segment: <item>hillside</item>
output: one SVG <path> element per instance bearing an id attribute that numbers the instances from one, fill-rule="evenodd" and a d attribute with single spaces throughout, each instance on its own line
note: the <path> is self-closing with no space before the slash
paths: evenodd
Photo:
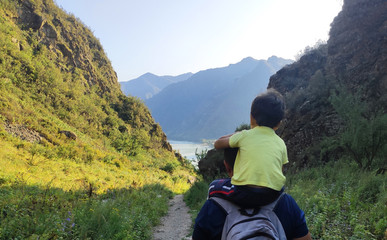
<path id="1" fill-rule="evenodd" d="M 151 228 L 166 211 L 168 198 L 173 192 L 180 193 L 188 189 L 195 176 L 192 168 L 180 155 L 173 152 L 162 129 L 155 122 L 146 106 L 137 98 L 127 97 L 121 92 L 117 77 L 101 45 L 88 28 L 74 16 L 57 7 L 52 0 L 0 0 L 0 192 L 0 239 L 112 239 L 123 233 L 127 238 L 144 239 L 151 234 Z"/>
<path id="2" fill-rule="evenodd" d="M 91 161 L 99 161 L 111 154 L 134 156 L 142 152 L 151 153 L 150 157 L 160 155 L 174 157 L 165 135 L 154 121 L 145 105 L 135 98 L 125 97 L 120 90 L 116 75 L 99 42 L 85 26 L 73 16 L 65 13 L 51 1 L 2 1 L 1 16 L 1 86 L 2 92 L 0 110 L 4 143 L 12 139 L 12 135 L 46 147 L 54 151 L 58 148 L 70 147 L 79 150 L 80 156 L 72 156 L 83 161 L 84 148 L 89 148 Z M 27 139 L 28 134 L 35 135 L 36 139 Z M 16 132 L 11 129 L 24 130 Z"/>
<path id="3" fill-rule="evenodd" d="M 158 76 L 151 73 L 147 73 L 137 78 L 128 81 L 120 82 L 122 92 L 127 95 L 138 97 L 143 100 L 149 99 L 158 93 L 167 86 L 171 84 L 186 80 L 194 74 L 188 73 L 175 76 Z"/>
<path id="4" fill-rule="evenodd" d="M 387 56 L 386 52 L 387 42 L 385 37 L 387 33 L 387 2 L 382 0 L 373 1 L 358 0 L 354 1 L 345 1 L 343 9 L 331 24 L 330 37 L 327 43 L 307 53 L 297 62 L 282 69 L 270 78 L 269 87 L 274 87 L 287 97 L 288 111 L 285 123 L 279 132 L 288 145 L 289 157 L 299 166 L 310 165 L 316 162 L 334 159 L 344 154 L 354 158 L 363 167 L 380 166 L 384 163 L 376 163 L 378 157 L 385 158 L 386 152 L 387 131 L 386 126 L 387 94 Z M 337 143 L 328 145 L 324 143 L 328 139 Z M 350 139 L 359 139 L 354 141 Z"/>
<path id="5" fill-rule="evenodd" d="M 269 77 L 283 66 L 292 62 L 292 61 L 279 58 L 274 56 L 266 60 L 256 60 L 252 58 L 245 58 L 241 62 L 221 68 L 211 69 L 201 71 L 195 74 L 185 81 L 169 85 L 158 94 L 145 101 L 155 119 L 162 127 L 169 139 L 178 140 L 182 140 L 199 141 L 203 139 L 214 139 L 220 136 L 231 132 L 242 123 L 248 123 L 249 119 L 249 109 L 253 98 L 259 93 L 266 89 L 268 83 Z"/>

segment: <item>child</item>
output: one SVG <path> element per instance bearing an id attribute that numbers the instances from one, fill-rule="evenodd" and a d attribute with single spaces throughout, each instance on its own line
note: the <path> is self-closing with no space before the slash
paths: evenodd
<path id="1" fill-rule="evenodd" d="M 226 198 L 243 207 L 253 207 L 266 205 L 275 200 L 280 194 L 286 179 L 282 171 L 282 165 L 288 163 L 286 144 L 275 132 L 284 116 L 285 109 L 282 95 L 273 89 L 269 89 L 264 93 L 257 96 L 252 103 L 251 109 L 250 120 L 251 129 L 224 136 L 218 139 L 214 145 L 216 149 L 235 148 L 239 148 L 234 167 L 234 174 L 231 180 L 231 184 L 224 180 L 215 180 L 212 184 L 218 185 L 220 184 L 229 189 L 228 191 L 212 191 L 210 186 L 209 196 L 217 196 Z M 214 190 L 220 188 L 216 187 Z"/>

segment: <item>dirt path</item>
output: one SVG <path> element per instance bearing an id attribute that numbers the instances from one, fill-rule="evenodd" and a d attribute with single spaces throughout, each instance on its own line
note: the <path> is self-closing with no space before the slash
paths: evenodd
<path id="1" fill-rule="evenodd" d="M 190 229 L 192 222 L 191 217 L 189 213 L 189 209 L 183 200 L 183 195 L 177 195 L 169 202 L 169 209 L 167 215 L 161 219 L 161 224 L 154 229 L 153 234 L 153 239 L 156 240 L 183 240 L 181 239 L 188 240 L 192 238 L 188 234 L 190 233 Z"/>

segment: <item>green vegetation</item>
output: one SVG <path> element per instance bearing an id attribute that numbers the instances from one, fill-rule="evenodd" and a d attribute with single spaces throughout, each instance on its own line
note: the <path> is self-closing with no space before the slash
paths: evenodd
<path id="1" fill-rule="evenodd" d="M 338 162 L 331 162 L 323 166 L 310 169 L 306 169 L 298 173 L 288 177 L 288 191 L 296 200 L 305 213 L 310 231 L 315 239 L 384 239 L 387 229 L 387 178 L 383 174 L 376 175 L 374 171 L 364 171 L 358 168 L 355 163 L 347 160 L 342 160 Z"/>
<path id="2" fill-rule="evenodd" d="M 386 114 L 375 106 L 369 106 L 368 103 L 361 100 L 361 90 L 354 94 L 347 92 L 344 88 L 340 88 L 339 92 L 332 95 L 330 99 L 332 104 L 344 123 L 345 127 L 341 134 L 334 137 L 329 138 L 325 140 L 325 144 L 328 148 L 342 148 L 348 156 L 349 156 L 357 163 L 360 168 L 368 170 L 387 166 L 384 158 L 387 154 L 387 114 Z"/>
<path id="3" fill-rule="evenodd" d="M 124 96 L 121 92 L 114 72 L 99 42 L 85 26 L 73 16 L 67 14 L 56 6 L 52 0 L 32 0 L 22 1 L 0 0 L 0 192 L 0 239 L 150 239 L 152 226 L 156 225 L 168 206 L 167 201 L 173 194 L 186 192 L 190 186 L 189 180 L 195 175 L 193 167 L 175 157 L 160 126 L 156 124 L 145 105 L 138 99 Z"/>
<path id="4" fill-rule="evenodd" d="M 192 218 L 192 231 L 193 229 L 196 217 L 207 198 L 208 192 L 208 187 L 211 182 L 211 181 L 203 179 L 198 179 L 189 190 L 185 193 L 184 198 L 184 200 L 187 205 L 190 209 L 190 213 Z"/>
<path id="5" fill-rule="evenodd" d="M 173 194 L 161 185 L 149 185 L 139 189 L 115 189 L 90 199 L 88 191 L 65 192 L 61 189 L 51 188 L 41 188 L 34 186 L 29 187 L 23 184 L 0 188 L 3 196 L 0 200 L 2 215 L 0 233 L 0 239 L 126 239 L 151 239 L 151 227 L 158 223 L 160 217 L 166 213 L 168 208 L 167 199 Z"/>
<path id="6" fill-rule="evenodd" d="M 186 191 L 189 187 L 187 180 L 189 172 L 181 167 L 176 160 L 166 163 L 173 164 L 173 175 L 168 171 L 161 170 L 164 162 L 153 159 L 148 159 L 141 155 L 137 158 L 129 159 L 124 155 L 117 154 L 108 155 L 101 159 L 88 162 L 78 162 L 78 149 L 73 151 L 71 146 L 60 148 L 59 153 L 40 144 L 33 144 L 11 137 L 2 132 L 12 141 L 0 141 L 0 163 L 2 167 L 0 174 L 0 239 L 25 239 L 39 236 L 43 239 L 61 238 L 72 239 L 78 237 L 82 239 L 90 238 L 95 239 L 150 239 L 151 227 L 158 223 L 158 219 L 166 212 L 168 206 L 167 199 L 172 196 L 172 192 L 179 193 Z M 52 159 L 44 157 L 49 155 Z M 69 157 L 74 156 L 75 160 Z"/>

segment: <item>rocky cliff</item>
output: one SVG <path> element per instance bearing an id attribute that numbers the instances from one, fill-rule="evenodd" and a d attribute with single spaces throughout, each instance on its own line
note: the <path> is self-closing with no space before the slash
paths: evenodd
<path id="1" fill-rule="evenodd" d="M 287 98 L 288 110 L 286 119 L 279 133 L 286 142 L 288 147 L 289 157 L 293 163 L 299 166 L 307 165 L 320 158 L 319 143 L 327 136 L 334 136 L 342 130 L 343 124 L 328 100 L 336 86 L 340 86 L 352 93 L 361 92 L 361 101 L 367 102 L 369 107 L 381 110 L 385 112 L 387 105 L 387 1 L 383 0 L 368 1 L 364 0 L 345 0 L 342 10 L 331 24 L 330 37 L 328 43 L 306 53 L 299 61 L 282 69 L 270 78 L 269 86 L 277 89 Z M 330 158 L 335 155 L 324 156 Z M 326 160 L 323 155 L 321 160 Z"/>
<path id="2" fill-rule="evenodd" d="M 17 10 L 17 15 L 13 17 L 23 30 L 29 30 L 35 33 L 39 42 L 45 45 L 48 49 L 56 54 L 58 58 L 64 58 L 67 66 L 62 66 L 62 70 L 69 71 L 73 71 L 77 68 L 84 70 L 83 76 L 85 83 L 91 86 L 98 85 L 102 92 L 119 92 L 119 87 L 116 74 L 113 69 L 109 60 L 106 56 L 102 47 L 98 40 L 94 37 L 92 32 L 79 21 L 75 16 L 71 15 L 64 16 L 62 11 L 56 7 L 53 1 L 25 1 L 19 0 L 19 6 Z"/>

